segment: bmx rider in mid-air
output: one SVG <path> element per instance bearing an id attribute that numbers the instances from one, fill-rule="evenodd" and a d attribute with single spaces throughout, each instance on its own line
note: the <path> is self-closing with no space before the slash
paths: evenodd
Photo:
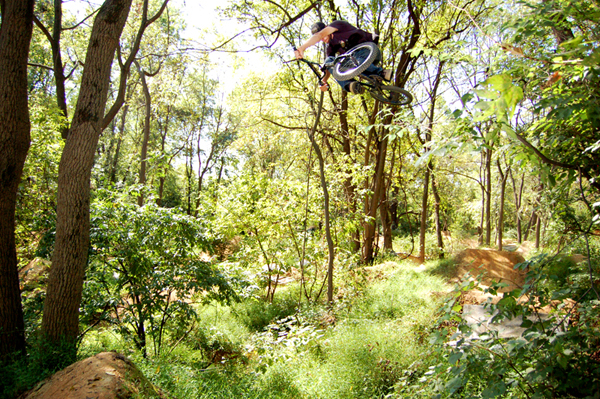
<path id="1" fill-rule="evenodd" d="M 359 44 L 366 42 L 370 42 L 377 43 L 377 36 L 355 27 L 346 21 L 335 21 L 326 26 L 323 22 L 317 22 L 311 26 L 311 30 L 312 36 L 304 43 L 296 49 L 294 54 L 297 59 L 302 59 L 306 49 L 322 41 L 326 44 L 327 63 L 333 59 L 335 55 L 343 54 Z M 376 65 L 377 60 L 363 72 L 366 75 L 377 75 L 387 81 L 391 81 L 392 71 L 388 69 L 383 69 Z M 359 82 L 354 79 L 343 81 L 337 81 L 343 90 L 356 94 L 364 93 L 364 89 Z M 320 88 L 323 91 L 328 91 L 327 81 L 330 75 L 327 70 L 322 80 L 323 84 Z"/>

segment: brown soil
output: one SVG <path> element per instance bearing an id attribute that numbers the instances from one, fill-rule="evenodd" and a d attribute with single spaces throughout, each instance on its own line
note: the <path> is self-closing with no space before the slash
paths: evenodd
<path id="1" fill-rule="evenodd" d="M 509 291 L 522 286 L 524 282 L 525 275 L 525 271 L 513 269 L 515 265 L 525 261 L 524 257 L 519 253 L 515 252 L 501 251 L 486 249 L 466 249 L 457 255 L 455 259 L 457 266 L 457 276 L 462 277 L 467 273 L 474 277 L 482 275 L 482 283 L 488 286 L 494 281 L 508 284 L 509 285 L 500 291 Z"/>
<path id="2" fill-rule="evenodd" d="M 139 397 L 144 398 L 165 398 L 167 397 L 149 382 L 129 359 L 115 352 L 104 352 L 78 362 L 53 375 L 48 379 L 42 382 L 35 388 L 22 395 L 18 399 L 81 399 L 85 398 L 104 399 L 115 399 Z"/>

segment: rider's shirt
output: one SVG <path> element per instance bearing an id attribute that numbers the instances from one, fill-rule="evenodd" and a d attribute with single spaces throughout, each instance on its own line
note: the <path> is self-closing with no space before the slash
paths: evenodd
<path id="1" fill-rule="evenodd" d="M 334 21 L 328 25 L 338 30 L 333 34 L 327 46 L 327 56 L 333 56 L 337 54 L 342 54 L 361 43 L 368 42 L 375 42 L 374 38 L 372 34 L 361 29 L 357 28 L 345 21 Z"/>

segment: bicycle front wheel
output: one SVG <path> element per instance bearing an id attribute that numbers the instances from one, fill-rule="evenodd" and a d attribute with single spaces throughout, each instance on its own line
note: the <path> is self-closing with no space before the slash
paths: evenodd
<path id="1" fill-rule="evenodd" d="M 384 103 L 392 105 L 407 105 L 411 103 L 413 99 L 412 95 L 407 91 L 401 88 L 394 86 L 390 86 L 380 85 L 370 90 L 370 94 L 373 98 L 378 100 Z"/>
<path id="2" fill-rule="evenodd" d="M 363 72 L 376 60 L 379 55 L 379 48 L 375 43 L 369 42 L 368 42 L 357 45 L 346 53 L 337 58 L 331 71 L 332 76 L 339 81 L 345 81 L 357 76 Z"/>

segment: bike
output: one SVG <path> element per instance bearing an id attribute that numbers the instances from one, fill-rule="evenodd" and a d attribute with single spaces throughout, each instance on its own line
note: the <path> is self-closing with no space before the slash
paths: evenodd
<path id="1" fill-rule="evenodd" d="M 332 76 L 339 81 L 345 81 L 356 77 L 361 81 L 361 85 L 367 89 L 373 98 L 387 104 L 394 105 L 407 105 L 411 103 L 413 98 L 410 92 L 396 86 L 383 84 L 383 79 L 379 76 L 374 75 L 370 76 L 362 73 L 381 56 L 378 46 L 370 41 L 356 46 L 347 52 L 335 57 L 332 61 L 322 65 L 318 63 L 299 58 L 297 61 L 302 61 L 308 65 L 315 74 L 319 80 L 319 85 L 323 84 L 322 80 L 327 70 L 330 70 Z M 322 76 L 319 71 L 323 72 Z"/>

